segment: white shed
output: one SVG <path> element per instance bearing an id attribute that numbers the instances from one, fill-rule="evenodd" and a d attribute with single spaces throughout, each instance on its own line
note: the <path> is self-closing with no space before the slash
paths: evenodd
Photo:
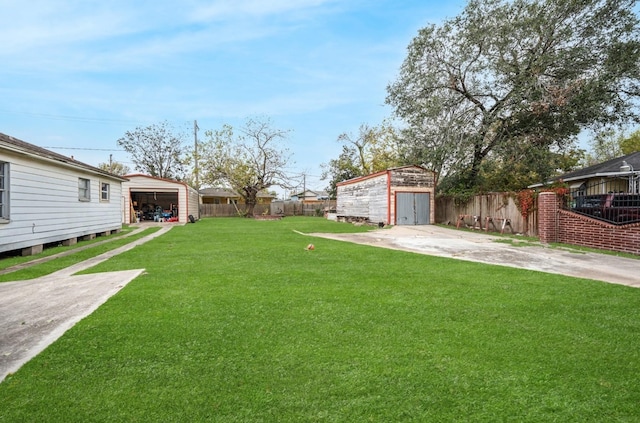
<path id="1" fill-rule="evenodd" d="M 432 223 L 435 219 L 435 173 L 419 166 L 410 165 L 386 170 L 341 182 L 337 184 L 337 198 L 336 213 L 339 220 L 356 221 L 401 225 L 419 225 Z"/>
<path id="2" fill-rule="evenodd" d="M 121 184 L 125 179 L 94 167 L 4 134 L 0 134 L 0 252 L 22 250 L 23 256 L 40 252 L 45 244 L 60 242 L 70 245 L 76 243 L 78 237 L 88 238 L 120 231 L 122 227 L 122 195 Z"/>
<path id="3" fill-rule="evenodd" d="M 200 199 L 197 191 L 185 183 L 141 174 L 133 174 L 124 176 L 129 180 L 123 183 L 124 205 L 124 223 L 134 223 L 137 217 L 143 220 L 156 220 L 156 216 L 161 213 L 164 219 L 173 218 L 180 222 L 187 223 L 190 215 L 196 220 L 200 219 L 199 208 Z"/>

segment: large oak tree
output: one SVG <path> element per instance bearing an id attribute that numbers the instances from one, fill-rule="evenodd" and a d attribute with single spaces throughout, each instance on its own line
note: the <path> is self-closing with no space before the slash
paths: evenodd
<path id="1" fill-rule="evenodd" d="M 561 157 L 571 148 L 576 135 L 586 128 L 640 121 L 635 102 L 639 95 L 640 57 L 638 18 L 634 13 L 636 0 L 471 0 L 461 15 L 438 25 L 430 25 L 420 30 L 408 47 L 408 53 L 396 81 L 388 86 L 387 102 L 393 106 L 396 114 L 407 123 L 404 139 L 413 152 L 414 161 L 421 162 L 446 176 L 451 189 L 476 189 L 481 185 L 483 168 L 487 163 L 505 173 L 518 172 L 530 175 L 518 183 L 544 179 L 562 163 L 568 163 Z"/>

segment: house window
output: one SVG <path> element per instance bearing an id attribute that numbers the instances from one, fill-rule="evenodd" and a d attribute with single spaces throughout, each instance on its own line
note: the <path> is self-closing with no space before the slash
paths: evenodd
<path id="1" fill-rule="evenodd" d="M 110 197 L 110 185 L 107 183 L 101 183 L 101 201 L 109 201 Z"/>
<path id="2" fill-rule="evenodd" d="M 9 219 L 9 163 L 5 162 L 0 162 L 0 221 L 7 220 Z"/>
<path id="3" fill-rule="evenodd" d="M 79 201 L 90 201 L 90 180 L 88 179 L 82 178 L 78 178 L 78 189 Z"/>

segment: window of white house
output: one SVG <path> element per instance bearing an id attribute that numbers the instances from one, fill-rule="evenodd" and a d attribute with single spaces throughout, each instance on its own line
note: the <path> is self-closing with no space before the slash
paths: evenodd
<path id="1" fill-rule="evenodd" d="M 101 183 L 101 201 L 109 201 L 110 197 L 110 184 L 106 183 L 102 182 L 104 183 Z"/>
<path id="2" fill-rule="evenodd" d="M 9 219 L 9 163 L 5 162 L 0 162 L 0 221 Z"/>
<path id="3" fill-rule="evenodd" d="M 88 179 L 82 178 L 78 178 L 78 189 L 79 201 L 90 201 L 90 180 Z"/>

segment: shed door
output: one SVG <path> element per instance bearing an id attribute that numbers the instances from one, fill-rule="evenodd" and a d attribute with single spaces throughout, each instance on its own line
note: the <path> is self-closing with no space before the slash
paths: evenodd
<path id="1" fill-rule="evenodd" d="M 430 193 L 396 193 L 396 225 L 419 225 L 430 224 Z"/>

